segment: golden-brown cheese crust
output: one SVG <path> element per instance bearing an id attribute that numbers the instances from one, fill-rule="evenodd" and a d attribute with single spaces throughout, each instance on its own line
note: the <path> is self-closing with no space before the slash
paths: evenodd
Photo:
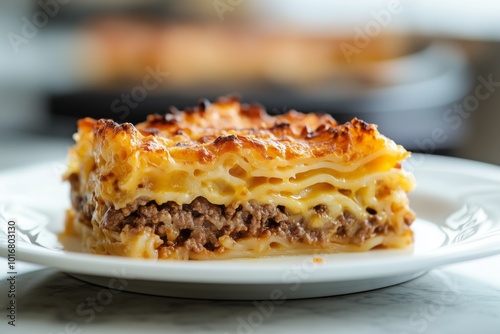
<path id="1" fill-rule="evenodd" d="M 293 111 L 277 116 L 269 116 L 262 107 L 257 105 L 240 105 L 236 99 L 220 99 L 213 105 L 203 101 L 198 107 L 181 112 L 174 109 L 163 116 L 157 114 L 148 116 L 147 121 L 134 126 L 130 123 L 118 124 L 110 120 L 95 120 L 88 118 L 78 121 L 79 132 L 84 134 L 92 132 L 96 142 L 105 141 L 119 141 L 124 149 L 133 149 L 141 152 L 168 152 L 171 157 L 177 161 L 206 164 L 212 163 L 216 157 L 228 152 L 251 152 L 252 158 L 264 161 L 270 159 L 283 159 L 287 160 L 328 157 L 339 164 L 349 164 L 388 146 L 395 152 L 394 161 L 400 161 L 409 155 L 403 148 L 379 134 L 375 125 L 369 124 L 355 118 L 350 122 L 340 125 L 329 115 L 304 114 Z"/>

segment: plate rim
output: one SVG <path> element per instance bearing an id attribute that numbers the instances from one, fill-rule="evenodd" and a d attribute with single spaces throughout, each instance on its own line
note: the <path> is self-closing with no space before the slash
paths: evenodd
<path id="1" fill-rule="evenodd" d="M 307 277 L 302 279 L 300 283 L 313 283 L 355 280 L 396 275 L 425 270 L 449 264 L 467 261 L 500 253 L 500 242 L 495 243 L 495 238 L 483 247 L 477 247 L 478 241 L 473 241 L 467 245 L 450 245 L 442 246 L 427 253 L 411 254 L 399 254 L 397 250 L 386 250 L 395 254 L 388 257 L 378 258 L 363 271 L 358 267 L 370 260 L 370 254 L 361 262 L 342 260 L 335 263 L 332 259 L 338 254 L 323 254 L 286 257 L 287 261 L 279 265 L 265 258 L 251 259 L 205 261 L 178 261 L 133 259 L 116 256 L 106 256 L 43 248 L 42 246 L 19 242 L 16 251 L 16 259 L 48 266 L 64 271 L 80 274 L 103 276 L 119 276 L 123 278 L 172 282 L 222 284 L 283 284 L 283 272 L 287 272 L 298 262 L 290 260 L 311 261 L 315 269 Z M 415 173 L 422 172 L 443 171 L 457 175 L 479 176 L 488 181 L 500 182 L 500 166 L 465 159 L 431 155 L 413 154 L 417 157 L 424 158 L 424 165 L 413 168 Z M 0 171 L 0 181 L 12 173 L 24 173 L 47 167 L 51 162 L 31 165 L 18 170 L 8 170 Z M 6 240 L 0 239 L 0 256 L 7 256 Z M 312 257 L 322 257 L 325 261 L 321 264 L 314 264 Z M 236 270 L 230 267 L 236 263 L 246 263 Z M 352 254 L 354 258 L 361 253 L 349 253 L 341 255 L 348 258 Z M 157 272 L 166 273 L 168 277 L 160 277 Z M 218 273 L 214 276 L 214 263 Z M 451 163 L 454 167 L 451 172 L 449 168 Z M 500 221 L 494 222 L 495 226 L 500 225 Z M 361 255 L 375 253 L 371 251 Z M 260 275 L 254 275 L 257 269 Z M 388 266 L 394 269 L 388 271 Z"/>

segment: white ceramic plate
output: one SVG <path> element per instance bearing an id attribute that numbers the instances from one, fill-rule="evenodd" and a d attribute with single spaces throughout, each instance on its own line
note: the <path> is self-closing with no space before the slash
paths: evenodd
<path id="1" fill-rule="evenodd" d="M 411 195 L 411 204 L 418 217 L 414 224 L 415 242 L 413 249 L 399 250 L 378 250 L 365 253 L 282 257 L 242 260 L 231 260 L 202 262 L 150 261 L 79 253 L 77 244 L 69 242 L 64 250 L 56 235 L 63 227 L 64 211 L 69 205 L 68 186 L 60 182 L 60 174 L 64 166 L 59 163 L 39 165 L 19 170 L 0 173 L 0 212 L 2 228 L 0 232 L 1 256 L 7 256 L 7 221 L 16 221 L 16 259 L 54 267 L 91 282 L 108 287 L 138 292 L 180 297 L 222 299 L 244 299 L 305 298 L 358 292 L 397 284 L 419 276 L 434 267 L 500 253 L 500 167 L 459 159 L 422 155 L 415 155 L 406 166 L 414 171 L 419 186 Z"/>

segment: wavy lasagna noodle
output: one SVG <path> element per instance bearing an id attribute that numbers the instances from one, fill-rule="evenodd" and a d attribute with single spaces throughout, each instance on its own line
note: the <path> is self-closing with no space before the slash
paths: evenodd
<path id="1" fill-rule="evenodd" d="M 118 124 L 110 120 L 81 119 L 78 123 L 78 132 L 75 136 L 76 143 L 69 151 L 69 167 L 64 177 L 71 183 L 72 208 L 68 212 L 66 233 L 81 235 L 84 248 L 93 253 L 145 258 L 208 260 L 241 257 L 258 257 L 272 255 L 365 251 L 378 247 L 401 248 L 412 244 L 413 237 L 410 226 L 415 217 L 409 206 L 407 194 L 414 186 L 413 177 L 401 168 L 401 163 L 409 154 L 405 149 L 379 133 L 375 126 L 356 119 L 341 125 L 328 115 L 304 114 L 293 111 L 277 116 L 270 116 L 259 105 L 246 105 L 231 97 L 225 97 L 212 104 L 204 100 L 196 107 L 181 112 L 175 109 L 164 115 L 149 115 L 146 121 L 135 126 L 128 123 Z"/>

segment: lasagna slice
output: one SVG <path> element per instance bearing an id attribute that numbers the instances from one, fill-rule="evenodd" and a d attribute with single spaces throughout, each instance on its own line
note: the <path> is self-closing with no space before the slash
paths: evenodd
<path id="1" fill-rule="evenodd" d="M 237 98 L 225 97 L 213 103 L 204 100 L 196 107 L 180 111 L 173 109 L 164 115 L 149 115 L 146 121 L 135 126 L 129 123 L 118 124 L 110 120 L 85 118 L 79 121 L 75 144 L 69 151 L 69 167 L 64 177 L 71 185 L 72 208 L 68 211 L 66 233 L 80 236 L 85 250 L 92 253 L 159 259 L 204 260 L 277 255 L 365 251 L 378 247 L 401 248 L 412 244 L 413 236 L 410 227 L 415 218 L 406 195 L 414 186 L 414 178 L 401 168 L 401 162 L 410 155 L 405 149 L 379 133 L 375 126 L 356 119 L 341 125 L 328 115 L 304 114 L 294 111 L 278 116 L 269 116 L 260 105 L 240 104 Z"/>

